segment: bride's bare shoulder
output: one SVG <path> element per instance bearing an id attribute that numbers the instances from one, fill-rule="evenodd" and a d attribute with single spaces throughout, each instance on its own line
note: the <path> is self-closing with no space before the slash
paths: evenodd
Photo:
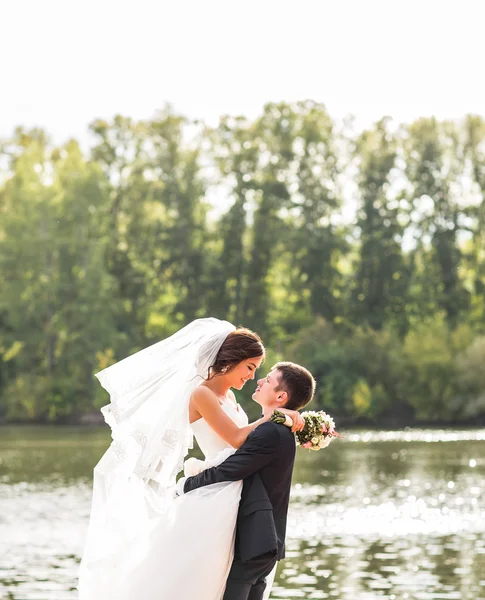
<path id="1" fill-rule="evenodd" d="M 189 419 L 190 423 L 194 422 L 200 418 L 209 411 L 213 411 L 219 407 L 219 403 L 217 397 L 211 389 L 202 384 L 193 390 L 189 402 Z"/>
<path id="2" fill-rule="evenodd" d="M 210 388 L 203 384 L 202 384 L 197 387 L 193 390 L 191 397 L 191 401 L 197 402 L 202 401 L 202 402 L 213 401 L 217 401 L 217 396 Z"/>

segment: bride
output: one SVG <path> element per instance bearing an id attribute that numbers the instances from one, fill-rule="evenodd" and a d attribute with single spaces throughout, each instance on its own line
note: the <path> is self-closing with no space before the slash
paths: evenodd
<path id="1" fill-rule="evenodd" d="M 259 337 L 249 329 L 237 328 L 225 321 L 210 318 L 196 320 L 172 336 L 121 361 L 96 375 L 110 395 L 111 403 L 102 409 L 105 419 L 112 429 L 113 442 L 95 468 L 91 514 L 84 554 L 81 562 L 78 587 L 80 600 L 221 600 L 233 557 L 236 520 L 242 485 L 241 481 L 217 484 L 195 490 L 180 497 L 176 496 L 176 476 L 181 469 L 194 435 L 205 457 L 204 468 L 217 465 L 244 442 L 253 429 L 266 420 L 262 418 L 250 424 L 231 388 L 240 390 L 250 380 L 265 357 L 265 349 Z M 285 410 L 293 419 L 295 431 L 304 425 L 299 412 Z M 265 597 L 269 597 L 271 586 L 269 580 Z M 194 458 L 186 466 L 194 467 Z"/>

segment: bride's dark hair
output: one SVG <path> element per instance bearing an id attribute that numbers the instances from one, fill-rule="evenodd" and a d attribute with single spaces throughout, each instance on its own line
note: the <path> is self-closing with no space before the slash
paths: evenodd
<path id="1" fill-rule="evenodd" d="M 234 368 L 242 361 L 250 358 L 265 357 L 265 348 L 261 339 L 256 333 L 246 328 L 239 327 L 228 335 L 220 348 L 213 364 L 209 367 L 208 380 L 219 374 L 225 374 Z"/>

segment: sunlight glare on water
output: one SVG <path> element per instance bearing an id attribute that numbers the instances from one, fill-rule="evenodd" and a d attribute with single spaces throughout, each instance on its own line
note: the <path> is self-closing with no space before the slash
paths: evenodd
<path id="1" fill-rule="evenodd" d="M 315 453 L 298 450 L 288 525 L 287 558 L 280 564 L 271 598 L 277 600 L 301 598 L 351 600 L 484 600 L 485 572 L 485 454 L 483 448 L 485 430 L 440 431 L 436 430 L 344 432 L 345 439 L 333 441 L 328 449 Z M 11 600 L 40 600 L 75 599 L 77 571 L 89 514 L 92 469 L 109 442 L 109 435 L 104 429 L 7 427 L 1 430 L 0 449 L 0 598 Z"/>

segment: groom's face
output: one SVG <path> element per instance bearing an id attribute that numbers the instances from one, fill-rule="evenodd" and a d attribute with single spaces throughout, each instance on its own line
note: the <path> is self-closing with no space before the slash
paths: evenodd
<path id="1" fill-rule="evenodd" d="M 281 373 L 277 369 L 271 371 L 266 377 L 262 378 L 257 381 L 257 388 L 252 397 L 255 401 L 263 407 L 267 406 L 271 406 L 277 403 L 278 393 L 276 390 L 280 382 Z"/>

